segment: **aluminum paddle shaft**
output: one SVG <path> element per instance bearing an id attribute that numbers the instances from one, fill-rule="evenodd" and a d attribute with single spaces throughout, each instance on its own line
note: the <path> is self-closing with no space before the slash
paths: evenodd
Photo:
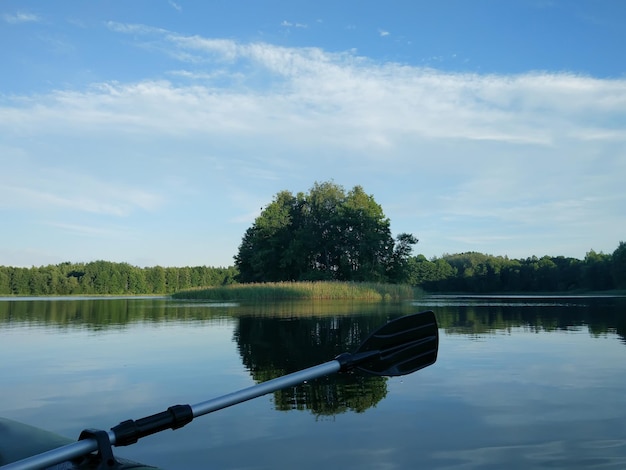
<path id="1" fill-rule="evenodd" d="M 306 381 L 311 380 L 332 374 L 338 372 L 341 368 L 341 363 L 337 360 L 333 360 L 328 362 L 283 376 L 219 397 L 203 402 L 191 406 L 192 412 L 194 418 L 270 393 L 279 390 L 298 385 Z"/>
<path id="2" fill-rule="evenodd" d="M 64 446 L 29 457 L 6 465 L 1 467 L 2 470 L 24 470 L 43 469 L 50 466 L 71 460 L 79 458 L 98 450 L 98 442 L 94 439 L 83 439 Z M 115 436 L 113 432 L 109 430 L 108 434 L 112 445 L 114 442 Z"/>
<path id="3" fill-rule="evenodd" d="M 178 405 L 169 409 L 189 407 L 192 415 L 180 427 L 195 418 L 278 390 L 298 385 L 306 381 L 336 373 L 342 368 L 339 360 L 333 360 L 326 363 L 318 365 L 280 377 L 216 398 L 194 405 Z M 30 470 L 41 469 L 74 459 L 82 457 L 99 449 L 98 442 L 92 438 L 87 438 L 25 459 L 2 466 L 0 470 Z M 129 420 L 115 427 L 107 433 L 111 445 L 127 445 L 137 441 L 137 439 L 164 429 L 175 428 L 170 421 L 162 418 L 172 413 L 164 412 L 137 421 Z M 144 422 L 154 423 L 161 421 L 165 423 L 154 426 L 148 431 L 138 431 L 138 434 L 126 442 L 125 431 L 128 427 L 141 428 Z"/>

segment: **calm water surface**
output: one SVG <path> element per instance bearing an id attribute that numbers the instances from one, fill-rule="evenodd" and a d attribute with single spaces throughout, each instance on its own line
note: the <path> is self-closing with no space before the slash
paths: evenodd
<path id="1" fill-rule="evenodd" d="M 201 417 L 178 431 L 165 431 L 125 448 L 117 448 L 115 454 L 170 469 L 341 469 L 626 468 L 626 298 L 479 297 L 434 296 L 400 304 L 316 303 L 247 304 L 184 302 L 158 298 L 106 299 L 0 299 L 0 415 L 75 438 L 86 427 L 108 429 L 126 419 L 135 419 L 161 411 L 174 404 L 195 404 L 330 359 L 342 352 L 353 350 L 366 335 L 385 322 L 400 315 L 430 309 L 437 314 L 441 332 L 438 363 L 409 376 L 391 379 L 337 376 L 266 396 Z"/>

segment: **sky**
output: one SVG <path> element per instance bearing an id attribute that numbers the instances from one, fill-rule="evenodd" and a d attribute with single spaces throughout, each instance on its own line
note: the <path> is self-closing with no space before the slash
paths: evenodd
<path id="1" fill-rule="evenodd" d="M 0 266 L 29 266 L 104 260 L 143 266 L 232 266 L 244 233 L 279 191 L 308 192 L 315 182 L 333 181 L 348 190 L 358 184 L 379 203 L 390 222 L 393 237 L 407 231 L 420 240 L 413 252 L 430 258 L 471 251 L 517 258 L 549 255 L 582 258 L 590 251 L 612 253 L 626 237 L 626 2 L 619 0 L 387 0 L 300 0 L 96 0 L 92 1 L 0 0 Z"/>

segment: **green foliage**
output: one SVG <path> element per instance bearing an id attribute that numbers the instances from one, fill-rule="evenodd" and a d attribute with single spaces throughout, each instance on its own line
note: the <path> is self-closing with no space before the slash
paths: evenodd
<path id="1" fill-rule="evenodd" d="M 245 233 L 235 259 L 240 281 L 245 283 L 258 282 L 332 280 L 351 281 L 401 282 L 406 279 L 405 270 L 412 246 L 418 241 L 410 234 L 400 234 L 397 247 L 390 233 L 389 220 L 385 216 L 380 205 L 358 185 L 346 194 L 342 187 L 331 182 L 315 183 L 308 194 L 299 193 L 295 196 L 288 191 L 280 191 Z"/>
<path id="2" fill-rule="evenodd" d="M 236 271 L 234 267 L 224 268 L 217 268 L 201 266 L 193 267 L 171 268 L 155 267 L 141 268 L 125 263 L 115 263 L 104 261 L 96 261 L 88 263 L 64 263 L 39 267 L 24 268 L 0 266 L 0 295 L 36 296 L 49 295 L 105 295 L 168 294 L 183 289 L 194 287 L 229 284 L 234 282 Z"/>
<path id="3" fill-rule="evenodd" d="M 511 259 L 507 257 L 487 255 L 474 252 L 446 255 L 428 260 L 421 254 L 408 260 L 408 283 L 433 292 L 552 292 L 597 291 L 626 288 L 626 244 L 621 241 L 619 246 L 612 255 L 589 251 L 584 260 L 559 256 L 555 257 L 545 256 L 539 259 L 535 256 L 524 259 Z"/>
<path id="4" fill-rule="evenodd" d="M 420 291 L 408 285 L 373 283 L 363 283 L 327 281 L 308 282 L 246 283 L 215 287 L 191 289 L 175 293 L 172 297 L 179 299 L 195 299 L 222 301 L 242 300 L 251 301 L 301 300 L 329 300 L 346 299 L 375 301 L 412 299 L 419 295 Z"/>
<path id="5" fill-rule="evenodd" d="M 616 288 L 622 289 L 626 289 L 626 243 L 622 241 L 612 255 L 611 265 L 612 277 Z"/>
<path id="6" fill-rule="evenodd" d="M 560 256 L 554 257 L 515 259 L 472 252 L 435 257 L 429 260 L 422 255 L 407 257 L 413 240 L 411 235 L 403 234 L 398 237 L 386 276 L 393 282 L 398 283 L 398 289 L 404 289 L 406 284 L 434 292 L 569 292 L 626 289 L 626 243 L 622 242 L 612 254 L 602 254 L 590 249 L 584 260 Z M 238 271 L 235 267 L 217 268 L 202 266 L 177 268 L 160 266 L 141 268 L 124 263 L 95 261 L 88 263 L 68 263 L 28 268 L 0 266 L 0 295 L 32 296 L 49 295 L 133 295 L 170 294 L 178 291 L 209 286 L 224 286 L 235 284 Z M 297 269 L 304 269 L 302 259 L 296 256 L 298 245 L 309 243 L 304 239 L 291 239 L 284 237 L 281 243 L 287 243 L 292 251 L 283 262 Z M 262 228 L 270 232 L 285 225 L 285 212 L 274 214 Z M 352 294 L 344 292 L 337 294 L 315 294 L 314 298 L 352 298 Z M 378 292 L 384 298 L 412 298 L 410 293 Z M 310 278 L 327 276 L 323 271 L 312 271 Z M 225 298 L 232 299 L 232 291 L 225 289 Z M 338 291 L 340 283 L 326 283 Z M 358 261 L 357 266 L 367 266 L 367 261 Z M 293 298 L 293 291 L 288 291 L 285 298 Z M 363 267 L 363 277 L 372 272 Z M 273 291 L 268 298 L 274 298 L 276 288 L 268 288 Z M 243 291 L 244 299 L 253 291 Z M 352 272 L 353 277 L 358 278 L 358 272 Z"/>

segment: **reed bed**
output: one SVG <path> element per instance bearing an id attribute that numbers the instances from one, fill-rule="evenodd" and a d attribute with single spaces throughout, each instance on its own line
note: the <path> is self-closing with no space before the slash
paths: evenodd
<path id="1" fill-rule="evenodd" d="M 228 301 L 264 301 L 287 300 L 354 300 L 377 301 L 387 300 L 393 301 L 416 298 L 419 294 L 419 290 L 408 285 L 391 284 L 317 281 L 319 282 L 285 282 L 265 283 L 233 284 L 224 286 L 197 288 L 181 291 L 171 295 L 176 299 Z"/>

